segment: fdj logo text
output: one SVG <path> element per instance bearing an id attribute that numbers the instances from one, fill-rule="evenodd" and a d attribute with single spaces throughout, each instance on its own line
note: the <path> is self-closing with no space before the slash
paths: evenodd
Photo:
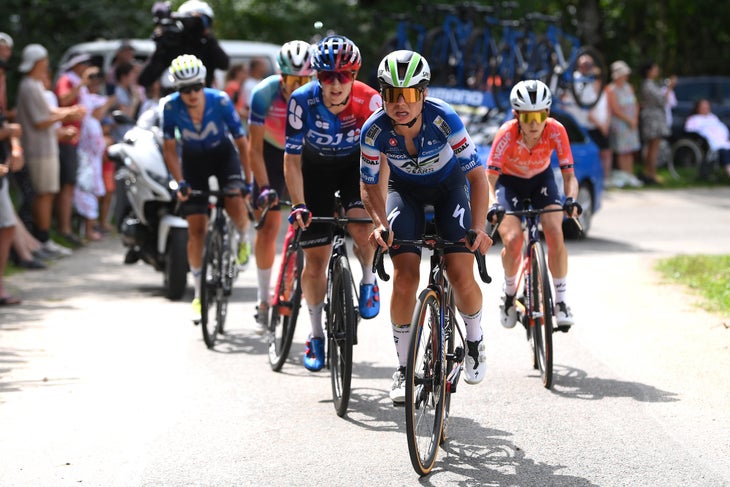
<path id="1" fill-rule="evenodd" d="M 343 139 L 344 135 L 340 133 L 334 134 L 326 134 L 311 132 L 310 135 L 313 139 L 314 143 L 319 146 L 336 146 L 340 145 Z"/>

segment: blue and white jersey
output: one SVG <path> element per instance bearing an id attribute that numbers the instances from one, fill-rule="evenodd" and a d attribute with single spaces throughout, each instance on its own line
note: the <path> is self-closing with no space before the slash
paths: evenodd
<path id="1" fill-rule="evenodd" d="M 459 168 L 465 174 L 480 167 L 475 146 L 465 128 L 461 119 L 451 106 L 439 99 L 427 97 L 424 102 L 422 114 L 422 124 L 419 136 L 413 140 L 418 152 L 417 156 L 408 155 L 404 138 L 395 132 L 392 122 L 383 109 L 378 110 L 366 121 L 361 133 L 361 159 L 360 166 L 361 180 L 367 184 L 377 184 L 379 180 L 381 154 L 385 156 L 391 171 L 391 177 L 425 186 L 432 186 L 444 180 L 454 168 Z"/>
<path id="2" fill-rule="evenodd" d="M 195 124 L 192 120 L 186 106 L 178 93 L 171 94 L 164 106 L 162 124 L 163 135 L 165 140 L 175 139 L 176 134 L 175 130 L 178 128 L 183 149 L 190 149 L 198 151 L 217 147 L 230 134 L 235 140 L 246 135 L 239 117 L 230 99 L 226 93 L 217 89 L 204 88 L 205 106 L 201 124 Z"/>
<path id="3" fill-rule="evenodd" d="M 381 96 L 377 91 L 365 84 L 356 80 L 353 85 L 347 106 L 341 113 L 335 115 L 326 108 L 322 99 L 322 90 L 317 81 L 311 82 L 296 89 L 291 95 L 288 106 L 285 152 L 291 154 L 302 154 L 304 145 L 321 157 L 344 156 L 356 154 L 359 149 L 360 134 L 363 124 L 382 104 Z"/>

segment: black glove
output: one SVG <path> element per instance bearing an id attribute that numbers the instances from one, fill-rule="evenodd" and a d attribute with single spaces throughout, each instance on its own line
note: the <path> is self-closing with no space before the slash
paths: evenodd
<path id="1" fill-rule="evenodd" d="M 191 189 L 191 185 L 184 180 L 182 180 L 178 182 L 178 190 L 182 195 L 186 196 L 190 193 Z"/>
<path id="2" fill-rule="evenodd" d="M 503 216 L 505 212 L 505 208 L 500 205 L 495 203 L 490 208 L 487 215 L 487 221 L 493 224 L 495 224 L 499 222 Z"/>
<path id="3" fill-rule="evenodd" d="M 581 204 L 576 201 L 572 198 L 566 198 L 565 203 L 564 201 L 563 209 L 568 215 L 572 215 L 574 207 L 577 210 L 577 214 L 581 215 L 583 210 Z"/>

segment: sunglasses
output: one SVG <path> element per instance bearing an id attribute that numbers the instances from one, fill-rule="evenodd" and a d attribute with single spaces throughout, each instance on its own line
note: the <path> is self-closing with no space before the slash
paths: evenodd
<path id="1" fill-rule="evenodd" d="M 179 88 L 179 92 L 183 94 L 189 94 L 192 92 L 198 92 L 203 89 L 204 86 L 203 83 L 196 83 L 196 84 L 185 86 Z"/>
<path id="2" fill-rule="evenodd" d="M 406 103 L 412 103 L 420 101 L 423 96 L 423 89 L 415 87 L 400 88 L 390 87 L 384 87 L 381 91 L 383 100 L 388 103 L 397 102 L 402 95 Z"/>
<path id="3" fill-rule="evenodd" d="M 333 84 L 337 80 L 341 84 L 346 84 L 352 82 L 356 73 L 349 71 L 321 71 L 317 73 L 317 77 L 320 82 L 326 84 Z"/>
<path id="4" fill-rule="evenodd" d="M 529 124 L 534 121 L 538 123 L 538 124 L 544 122 L 548 117 L 547 111 L 540 111 L 538 112 L 523 112 L 518 114 L 518 118 L 520 122 L 525 124 Z"/>
<path id="5" fill-rule="evenodd" d="M 311 81 L 312 77 L 310 76 L 296 75 L 292 75 L 282 74 L 282 80 L 286 87 L 291 90 L 294 86 L 301 86 Z"/>

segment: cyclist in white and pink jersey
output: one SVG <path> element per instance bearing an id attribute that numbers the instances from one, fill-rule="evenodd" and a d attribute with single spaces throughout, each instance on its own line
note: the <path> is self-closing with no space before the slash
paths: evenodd
<path id="1" fill-rule="evenodd" d="M 299 39 L 283 44 L 277 56 L 277 61 L 280 73 L 269 76 L 257 84 L 252 91 L 251 100 L 246 100 L 250 107 L 249 120 L 249 154 L 255 181 L 254 189 L 256 218 L 260 218 L 262 210 L 271 203 L 273 213 L 267 218 L 263 226 L 256 234 L 254 249 L 257 267 L 258 287 L 258 301 L 256 319 L 262 333 L 268 325 L 268 306 L 271 271 L 276 253 L 276 239 L 281 222 L 278 198 L 286 189 L 283 166 L 284 148 L 286 132 L 287 103 L 292 92 L 297 88 L 311 81 L 315 71 L 311 65 L 310 44 Z"/>
<path id="2" fill-rule="evenodd" d="M 578 185 L 573 168 L 573 160 L 567 133 L 563 125 L 549 116 L 552 98 L 549 88 L 538 79 L 518 82 L 511 91 L 510 100 L 515 118 L 503 124 L 495 136 L 487 165 L 490 201 L 494 202 L 486 218 L 496 224 L 496 213 L 505 210 L 512 211 L 521 210 L 524 199 L 530 197 L 534 208 L 566 208 L 575 217 L 580 209 L 574 202 L 578 192 Z M 548 249 L 548 266 L 554 279 L 557 325 L 567 329 L 574 323 L 572 313 L 566 302 L 566 280 L 568 268 L 568 257 L 562 230 L 563 213 L 559 212 L 542 213 L 540 220 Z M 502 258 L 505 276 L 503 303 L 500 307 L 502 326 L 512 328 L 516 323 L 516 311 L 514 300 L 518 285 L 518 275 L 521 262 L 523 239 L 521 223 L 518 217 L 506 215 L 498 228 L 503 243 Z M 555 176 L 550 166 L 550 159 L 552 151 L 556 151 L 563 180 L 566 200 L 564 205 Z"/>

